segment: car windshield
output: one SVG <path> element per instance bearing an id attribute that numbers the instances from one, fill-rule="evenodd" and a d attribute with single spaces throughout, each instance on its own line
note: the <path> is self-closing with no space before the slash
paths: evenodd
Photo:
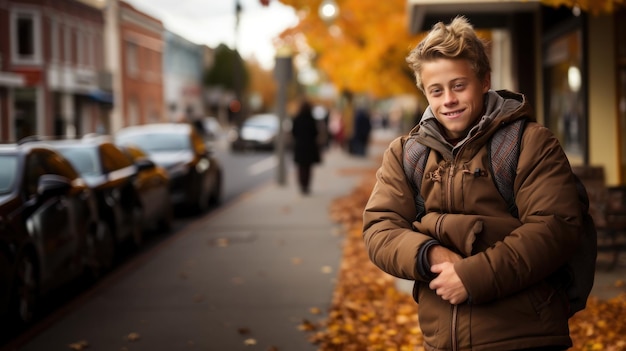
<path id="1" fill-rule="evenodd" d="M 250 127 L 264 129 L 274 130 L 278 129 L 278 119 L 270 116 L 264 116 L 260 117 L 254 117 L 244 122 L 244 127 Z"/>
<path id="2" fill-rule="evenodd" d="M 168 151 L 186 151 L 191 149 L 191 146 L 189 138 L 187 134 L 177 133 L 146 133 L 144 134 L 138 134 L 118 136 L 118 141 L 122 144 L 132 144 L 137 146 L 148 153 Z"/>
<path id="3" fill-rule="evenodd" d="M 17 159 L 15 156 L 3 155 L 0 158 L 0 194 L 6 194 L 12 191 L 15 186 L 17 175 Z"/>
<path id="4" fill-rule="evenodd" d="M 100 164 L 97 149 L 88 147 L 69 147 L 67 148 L 60 148 L 59 150 L 65 158 L 67 158 L 77 171 L 83 176 L 94 176 L 102 174 L 102 170 Z"/>

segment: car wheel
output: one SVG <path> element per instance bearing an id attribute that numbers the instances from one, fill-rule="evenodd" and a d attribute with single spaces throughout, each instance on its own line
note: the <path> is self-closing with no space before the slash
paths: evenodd
<path id="1" fill-rule="evenodd" d="M 141 247 L 143 242 L 143 211 L 141 207 L 135 206 L 133 210 L 132 237 L 131 238 L 133 246 L 137 249 Z"/>
<path id="2" fill-rule="evenodd" d="M 20 325 L 27 325 L 35 319 L 39 300 L 39 284 L 38 275 L 36 267 L 36 261 L 32 254 L 25 254 L 20 257 L 18 261 L 14 284 L 13 297 L 13 314 Z"/>
<path id="3" fill-rule="evenodd" d="M 104 222 L 100 222 L 95 226 L 96 228 L 90 232 L 87 242 L 89 255 L 88 262 L 88 270 L 90 275 L 95 279 L 110 271 L 114 267 L 116 256 L 116 243 L 112 232 L 108 224 Z"/>
<path id="4" fill-rule="evenodd" d="M 211 192 L 210 201 L 210 205 L 213 206 L 217 206 L 221 204 L 222 198 L 222 184 L 221 175 L 218 175 Z"/>
<path id="5" fill-rule="evenodd" d="M 210 191 L 206 189 L 203 185 L 203 189 L 200 189 L 195 205 L 197 214 L 198 213 L 205 213 L 209 208 L 210 195 Z"/>
<path id="6" fill-rule="evenodd" d="M 160 219 L 157 224 L 157 228 L 159 232 L 165 233 L 169 232 L 172 230 L 174 218 L 174 211 L 173 207 L 170 203 L 164 207 L 164 212 L 161 216 Z"/>

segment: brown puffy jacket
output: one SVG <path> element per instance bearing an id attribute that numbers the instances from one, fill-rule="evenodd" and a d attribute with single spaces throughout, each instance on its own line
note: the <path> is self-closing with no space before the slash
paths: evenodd
<path id="1" fill-rule="evenodd" d="M 414 297 L 419 305 L 419 320 L 426 350 L 511 350 L 548 346 L 571 346 L 568 325 L 568 296 L 551 281 L 558 270 L 571 255 L 578 242 L 581 221 L 576 188 L 568 160 L 558 141 L 549 130 L 535 122 L 528 122 L 524 130 L 514 189 L 520 219 L 511 215 L 492 178 L 486 143 L 502 123 L 522 118 L 532 119 L 531 111 L 521 94 L 489 91 L 487 98 L 487 111 L 465 140 L 453 147 L 440 135 L 432 112 L 428 108 L 420 124 L 409 134 L 417 134 L 420 141 L 431 148 L 424 174 L 421 190 L 425 203 L 426 214 L 418 223 L 411 185 L 403 170 L 403 144 L 408 136 L 399 137 L 389 145 L 377 174 L 377 181 L 364 211 L 364 240 L 371 259 L 382 270 L 399 278 L 415 280 Z M 419 274 L 417 254 L 422 245 L 433 240 L 455 251 L 464 258 L 453 266 L 471 297 L 461 305 L 451 305 L 428 287 L 428 277 Z M 478 168 L 486 171 L 475 177 L 474 170 Z"/>

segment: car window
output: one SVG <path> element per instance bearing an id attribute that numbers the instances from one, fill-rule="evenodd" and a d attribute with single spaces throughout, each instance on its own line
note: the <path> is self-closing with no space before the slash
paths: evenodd
<path id="1" fill-rule="evenodd" d="M 4 155 L 0 157 L 0 194 L 5 194 L 11 192 L 15 185 L 17 177 L 17 169 L 18 161 L 16 155 Z"/>
<path id="2" fill-rule="evenodd" d="M 156 133 L 146 132 L 146 133 L 127 135 L 118 136 L 118 141 L 122 144 L 130 144 L 135 145 L 142 149 L 148 153 L 167 151 L 185 151 L 191 149 L 191 145 L 189 139 L 188 134 L 184 133 Z"/>
<path id="3" fill-rule="evenodd" d="M 118 148 L 112 144 L 107 143 L 100 145 L 100 153 L 102 157 L 102 161 L 104 169 L 108 173 L 128 167 L 133 165 L 132 161 Z"/>
<path id="4" fill-rule="evenodd" d="M 102 171 L 96 149 L 92 147 L 65 147 L 60 149 L 61 154 L 68 159 L 77 172 L 83 176 L 94 176 L 102 174 Z"/>

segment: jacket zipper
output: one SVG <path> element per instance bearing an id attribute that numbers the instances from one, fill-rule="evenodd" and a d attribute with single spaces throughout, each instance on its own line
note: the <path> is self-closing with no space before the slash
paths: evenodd
<path id="1" fill-rule="evenodd" d="M 458 306 L 459 305 L 452 305 L 452 311 L 451 332 L 451 350 L 454 351 L 458 350 L 457 330 Z"/>
<path id="2" fill-rule="evenodd" d="M 452 200 L 454 191 L 453 190 L 453 182 L 455 165 L 456 161 L 456 157 L 454 157 L 452 162 L 451 162 L 449 170 L 447 187 L 448 189 L 447 196 L 448 213 L 452 212 L 453 201 Z M 456 351 L 458 348 L 457 331 L 458 305 L 453 305 L 452 308 L 451 333 L 451 350 Z"/>
<path id="3" fill-rule="evenodd" d="M 454 162 L 455 164 L 454 160 L 450 165 L 450 167 L 448 176 L 447 189 L 448 187 L 447 196 L 447 206 L 449 214 L 452 210 L 452 206 L 453 202 L 452 203 L 453 191 L 453 185 L 454 169 L 455 167 Z"/>

